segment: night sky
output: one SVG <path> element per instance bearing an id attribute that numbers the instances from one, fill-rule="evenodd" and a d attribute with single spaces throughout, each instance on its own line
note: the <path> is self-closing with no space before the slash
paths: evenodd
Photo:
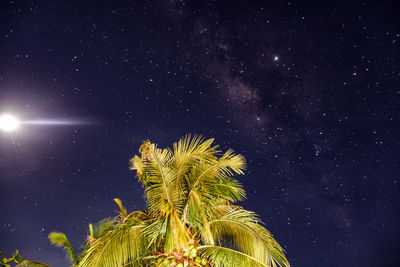
<path id="1" fill-rule="evenodd" d="M 247 174 L 238 178 L 244 185 L 249 198 L 241 205 L 257 212 L 285 250 L 292 266 L 397 266 L 400 259 L 400 51 L 400 6 L 393 1 L 186 1 L 161 0 L 157 1 L 2 1 L 0 8 L 0 113 L 11 113 L 23 120 L 69 120 L 71 125 L 23 125 L 18 131 L 0 134 L 0 249 L 10 254 L 17 248 L 25 257 L 42 261 L 54 266 L 68 266 L 63 251 L 51 246 L 46 236 L 53 230 L 64 232 L 77 250 L 83 242 L 89 224 L 115 214 L 117 207 L 112 199 L 119 196 L 129 211 L 144 209 L 143 191 L 127 161 L 136 154 L 142 141 L 148 138 L 161 147 L 167 147 L 188 133 L 200 134 L 207 138 L 214 137 L 223 150 L 231 148 L 247 157 Z"/>

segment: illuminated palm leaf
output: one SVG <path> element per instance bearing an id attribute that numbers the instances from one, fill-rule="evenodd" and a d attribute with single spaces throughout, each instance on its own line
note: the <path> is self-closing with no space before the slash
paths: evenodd
<path id="1" fill-rule="evenodd" d="M 24 261 L 16 265 L 16 267 L 50 267 L 50 266 L 44 263 L 37 261 L 28 260 L 24 260 Z"/>
<path id="2" fill-rule="evenodd" d="M 71 245 L 68 239 L 65 234 L 58 232 L 53 232 L 51 233 L 50 233 L 48 237 L 49 237 L 51 244 L 61 248 L 64 250 L 67 257 L 72 264 L 78 264 L 79 260 L 77 255 L 75 251 Z"/>
<path id="3" fill-rule="evenodd" d="M 79 266 L 95 266 L 99 267 L 118 266 L 124 266 L 129 263 L 138 262 L 143 257 L 148 254 L 147 245 L 148 247 L 148 239 L 143 234 L 142 230 L 145 228 L 146 224 L 136 217 L 129 217 L 126 221 L 122 222 L 112 231 L 107 232 L 103 236 L 91 243 L 84 256 L 79 263 Z"/>
<path id="4" fill-rule="evenodd" d="M 214 266 L 223 267 L 245 267 L 249 266 L 260 267 L 269 267 L 271 266 L 251 256 L 242 252 L 229 248 L 221 246 L 209 245 L 204 245 L 199 247 L 200 252 L 201 252 L 203 257 L 207 258 L 211 262 L 212 262 Z"/>
<path id="5" fill-rule="evenodd" d="M 277 266 L 275 265 L 286 266 L 289 264 L 286 259 L 282 248 L 268 231 L 262 226 L 260 221 L 254 212 L 245 210 L 240 207 L 227 207 L 225 212 L 216 216 L 213 220 L 209 222 L 211 232 L 220 245 L 225 245 L 229 247 L 234 248 L 250 256 L 259 261 L 271 266 Z"/>

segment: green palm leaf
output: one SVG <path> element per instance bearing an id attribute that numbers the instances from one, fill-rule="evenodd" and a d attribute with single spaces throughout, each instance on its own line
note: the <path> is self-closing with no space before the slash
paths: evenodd
<path id="1" fill-rule="evenodd" d="M 58 232 L 52 232 L 48 236 L 52 245 L 54 245 L 57 247 L 63 248 L 67 257 L 72 264 L 78 264 L 79 260 L 77 255 L 75 251 L 71 245 L 68 239 L 65 234 Z"/>
<path id="2" fill-rule="evenodd" d="M 250 211 L 245 210 L 240 207 L 227 207 L 225 212 L 216 216 L 216 218 L 209 223 L 211 231 L 219 242 L 219 244 L 223 244 L 243 252 L 268 265 L 275 266 L 277 264 L 280 266 L 290 266 L 286 259 L 282 247 L 278 244 L 269 231 L 264 228 L 255 213 Z"/>
<path id="3" fill-rule="evenodd" d="M 212 262 L 214 266 L 223 267 L 246 267 L 250 266 L 259 267 L 269 267 L 272 265 L 268 265 L 260 261 L 253 257 L 242 252 L 225 247 L 212 245 L 204 245 L 197 248 L 202 252 L 202 256 L 206 258 L 211 262 Z"/>
<path id="4" fill-rule="evenodd" d="M 94 241 L 86 251 L 84 256 L 80 261 L 79 266 L 96 266 L 98 267 L 121 266 L 129 262 L 136 261 L 148 254 L 147 247 L 148 243 L 147 238 L 144 237 L 141 230 L 146 226 L 138 221 L 140 220 L 132 219 L 122 224 L 112 231 L 106 233 L 100 238 Z"/>
<path id="5" fill-rule="evenodd" d="M 16 267 L 50 267 L 50 266 L 44 263 L 37 261 L 27 260 L 25 260 L 19 264 L 16 265 Z"/>

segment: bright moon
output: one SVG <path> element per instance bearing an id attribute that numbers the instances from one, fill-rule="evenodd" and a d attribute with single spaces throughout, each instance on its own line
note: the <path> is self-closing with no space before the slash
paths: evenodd
<path id="1" fill-rule="evenodd" d="M 0 116 L 0 129 L 6 132 L 10 132 L 15 130 L 18 129 L 20 123 L 18 119 L 13 116 L 8 114 L 5 114 Z"/>

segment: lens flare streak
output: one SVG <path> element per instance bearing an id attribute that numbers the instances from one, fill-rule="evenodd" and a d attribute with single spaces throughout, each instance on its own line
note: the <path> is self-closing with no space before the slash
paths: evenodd
<path id="1" fill-rule="evenodd" d="M 21 124 L 34 125 L 81 125 L 92 124 L 91 122 L 83 121 L 78 121 L 70 120 L 72 121 L 66 120 L 30 120 L 26 121 L 22 121 Z"/>

